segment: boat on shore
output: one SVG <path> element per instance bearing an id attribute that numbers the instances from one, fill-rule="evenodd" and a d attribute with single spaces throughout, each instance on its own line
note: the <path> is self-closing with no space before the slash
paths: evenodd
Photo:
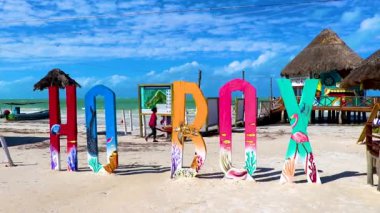
<path id="1" fill-rule="evenodd" d="M 35 120 L 48 119 L 49 117 L 49 110 L 42 110 L 44 111 L 40 111 L 31 113 L 29 113 L 11 114 L 5 115 L 6 120 L 10 121 L 14 121 L 31 120 Z"/>
<path id="2" fill-rule="evenodd" d="M 20 106 L 27 105 L 37 104 L 42 102 L 7 102 L 2 104 L 10 105 L 10 110 L 4 110 L 1 117 L 2 117 L 9 121 L 14 121 L 31 120 L 35 120 L 48 119 L 49 117 L 49 110 L 43 110 L 35 112 L 21 113 L 20 110 Z"/>

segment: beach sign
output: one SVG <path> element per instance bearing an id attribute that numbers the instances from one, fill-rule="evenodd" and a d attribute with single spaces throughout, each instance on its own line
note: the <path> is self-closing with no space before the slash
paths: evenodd
<path id="1" fill-rule="evenodd" d="M 48 88 L 49 92 L 49 112 L 50 134 L 50 143 L 51 165 L 51 170 L 61 170 L 60 157 L 60 138 L 63 134 L 67 136 L 67 171 L 77 171 L 78 167 L 77 156 L 77 110 L 76 85 L 68 85 L 65 87 L 66 93 L 67 117 L 67 123 L 62 125 L 61 120 L 60 105 L 59 96 L 59 86 L 51 86 Z"/>
<path id="2" fill-rule="evenodd" d="M 219 121 L 220 143 L 220 166 L 225 175 L 225 178 L 232 179 L 249 180 L 253 180 L 252 176 L 256 169 L 257 160 L 256 153 L 256 144 L 257 140 L 256 131 L 256 120 L 257 102 L 256 89 L 247 81 L 240 79 L 235 79 L 226 83 L 219 91 Z M 245 135 L 245 167 L 240 169 L 233 167 L 231 158 L 232 152 L 232 118 L 231 114 L 232 94 L 235 91 L 242 91 L 244 95 Z"/>
<path id="3" fill-rule="evenodd" d="M 112 90 L 107 87 L 103 85 L 97 85 L 88 91 L 85 96 L 85 105 L 86 127 L 87 140 L 88 156 L 88 162 L 89 166 L 93 172 L 98 173 L 112 173 L 117 168 L 118 164 L 117 139 L 116 116 L 116 109 L 115 94 Z M 107 163 L 106 165 L 102 165 L 99 160 L 98 151 L 97 123 L 96 104 L 96 96 L 103 96 L 104 98 L 105 115 L 106 129 L 106 149 Z"/>
<path id="4" fill-rule="evenodd" d="M 293 179 L 295 171 L 295 164 L 300 157 L 304 165 L 304 169 L 309 183 L 321 183 L 311 146 L 307 132 L 307 128 L 319 79 L 307 79 L 304 85 L 301 99 L 299 105 L 298 103 L 289 79 L 278 79 L 278 84 L 290 122 L 292 129 L 292 133 L 286 154 L 285 161 L 280 180 L 280 183 L 293 182 Z"/>
<path id="5" fill-rule="evenodd" d="M 203 165 L 206 157 L 206 146 L 202 136 L 200 135 L 199 131 L 206 122 L 208 112 L 207 103 L 200 89 L 197 84 L 183 81 L 177 81 L 173 83 L 173 96 L 172 119 L 173 126 L 172 139 L 171 166 L 171 178 L 182 177 L 195 177 L 198 172 Z M 191 139 L 195 146 L 195 155 L 189 169 L 182 168 L 183 154 L 184 144 L 185 138 Z M 185 108 L 186 94 L 192 95 L 195 102 L 197 111 L 193 123 L 189 124 L 185 122 Z"/>

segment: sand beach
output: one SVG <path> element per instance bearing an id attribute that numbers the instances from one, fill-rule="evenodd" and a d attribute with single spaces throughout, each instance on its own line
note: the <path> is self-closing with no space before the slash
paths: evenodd
<path id="1" fill-rule="evenodd" d="M 365 147 L 355 142 L 363 126 L 339 125 L 341 126 L 314 125 L 308 126 L 309 134 L 322 184 L 308 184 L 301 164 L 297 164 L 295 183 L 281 185 L 279 180 L 291 129 L 288 124 L 258 127 L 258 168 L 254 176 L 255 181 L 236 181 L 224 179 L 219 166 L 219 135 L 205 137 L 208 152 L 205 164 L 197 178 L 189 179 L 170 179 L 170 153 L 171 143 L 162 138 L 158 143 L 148 142 L 134 134 L 119 137 L 119 167 L 113 175 L 94 174 L 87 166 L 86 138 L 83 129 L 79 127 L 78 144 L 78 152 L 79 172 L 55 171 L 50 170 L 48 124 L 42 124 L 1 122 L 0 128 L 8 143 L 13 160 L 19 166 L 10 168 L 1 163 L 0 170 L 0 189 L 2 201 L 0 212 L 171 212 L 218 212 L 222 211 L 233 212 L 378 212 L 380 208 L 379 195 L 375 187 L 366 184 L 366 168 Z M 233 163 L 237 166 L 244 164 L 243 133 L 233 133 Z M 185 144 L 184 165 L 190 165 L 193 154 L 194 147 L 189 140 Z M 100 143 L 100 158 L 105 160 L 105 151 L 104 144 Z M 61 140 L 61 152 L 66 149 L 65 140 Z M 99 141 L 104 140 L 104 136 L 100 135 Z M 62 155 L 61 160 L 66 156 Z"/>
<path id="2" fill-rule="evenodd" d="M 0 145 L 0 213 L 7 213 L 168 212 L 291 212 L 325 212 L 380 213 L 380 207 L 380 100 L 380 1 L 316 0 L 293 1 L 289 0 L 205 1 L 140 0 L 136 1 L 98 1 L 78 0 L 44 1 L 19 0 L 0 2 Z M 373 186 L 369 175 L 376 166 L 377 174 L 373 175 Z"/>

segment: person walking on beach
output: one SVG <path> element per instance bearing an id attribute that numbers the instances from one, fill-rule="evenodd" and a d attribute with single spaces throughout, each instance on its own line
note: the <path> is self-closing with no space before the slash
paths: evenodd
<path id="1" fill-rule="evenodd" d="M 148 141 L 148 138 L 152 136 L 153 136 L 153 142 L 159 142 L 156 139 L 156 133 L 157 135 L 156 129 L 157 121 L 157 117 L 156 112 L 157 114 L 157 109 L 158 108 L 154 107 L 153 106 L 152 111 L 153 112 L 150 118 L 149 125 L 149 126 L 151 129 L 151 133 L 147 136 L 145 138 L 146 141 Z"/>

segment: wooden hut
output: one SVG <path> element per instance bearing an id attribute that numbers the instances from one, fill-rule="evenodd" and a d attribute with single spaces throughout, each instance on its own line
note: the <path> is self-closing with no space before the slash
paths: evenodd
<path id="1" fill-rule="evenodd" d="M 370 56 L 365 60 L 344 79 L 341 86 L 344 88 L 348 88 L 356 86 L 361 85 L 363 89 L 369 89 L 380 90 L 380 50 L 378 50 Z"/>
<path id="2" fill-rule="evenodd" d="M 309 45 L 305 48 L 282 70 L 281 75 L 291 79 L 296 95 L 300 96 L 302 91 L 304 79 L 313 78 L 320 79 L 320 84 L 318 88 L 319 92 L 319 95 L 326 96 L 337 96 L 339 97 L 345 95 L 358 95 L 359 90 L 345 90 L 338 87 L 342 79 L 348 75 L 350 71 L 358 66 L 363 59 L 353 51 L 345 43 L 336 33 L 329 29 L 324 29 L 319 35 L 315 37 Z M 331 102 L 332 105 L 340 103 Z"/>

